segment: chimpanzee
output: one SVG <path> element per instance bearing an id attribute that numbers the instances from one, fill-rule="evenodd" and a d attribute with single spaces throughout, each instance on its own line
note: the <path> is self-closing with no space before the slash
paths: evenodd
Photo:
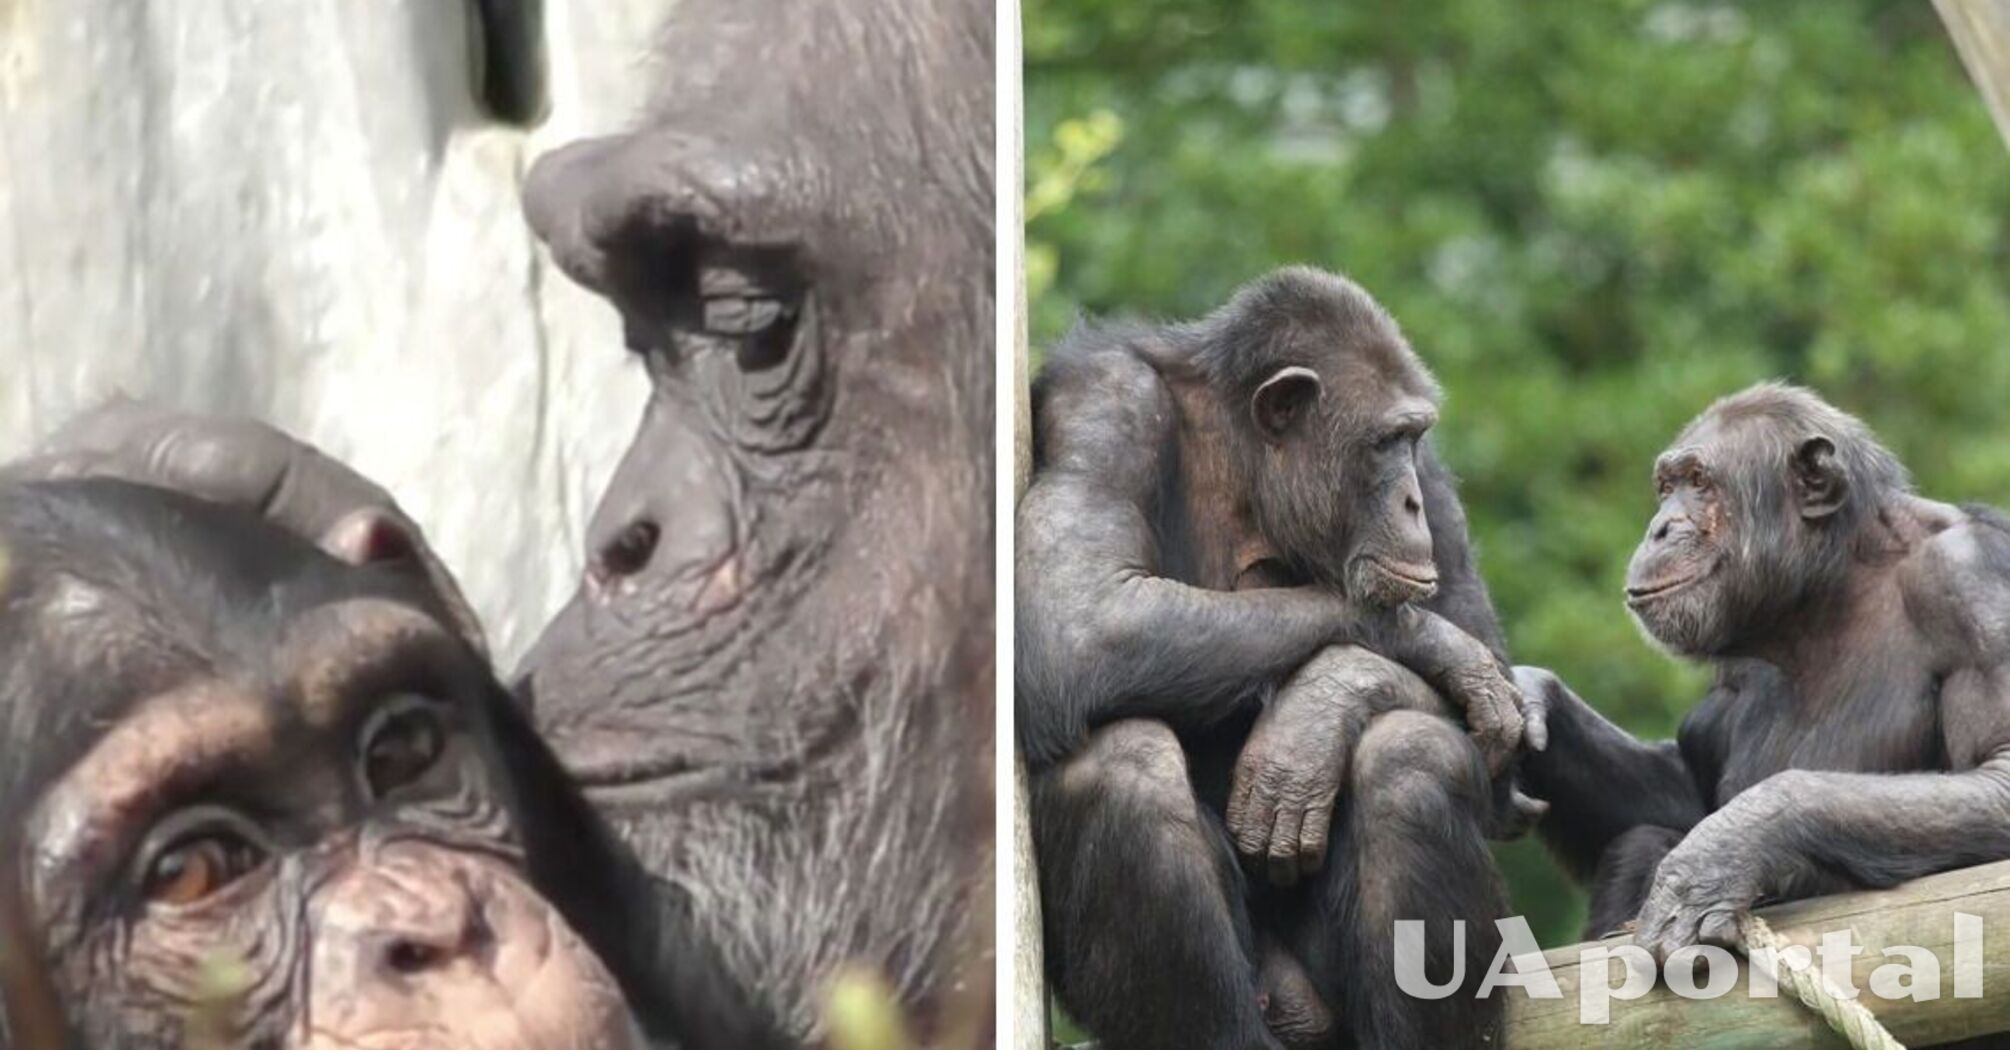
<path id="1" fill-rule="evenodd" d="M 830 978 L 849 965 L 880 972 L 928 1039 L 948 1024 L 980 1024 L 988 1017 L 993 726 L 993 6 L 983 0 L 684 0 L 674 6 L 655 61 L 664 79 L 637 131 L 564 147 L 538 160 L 525 185 L 527 217 L 564 270 L 611 300 L 654 395 L 588 529 L 588 568 L 576 594 L 525 660 L 520 681 L 538 729 L 648 869 L 665 910 L 692 918 L 688 936 L 633 931 L 681 973 L 710 958 L 734 995 L 679 982 L 662 993 L 678 1003 L 746 1001 L 746 1016 L 684 1025 L 684 1045 L 740 1047 L 749 1026 L 817 1041 Z M 49 461 L 56 472 L 130 476 L 257 507 L 295 529 L 361 502 L 389 503 L 375 487 L 270 430 L 122 405 L 58 437 Z"/>
<path id="2" fill-rule="evenodd" d="M 1713 688 L 1684 721 L 1676 743 L 1642 744 L 1607 722 L 1545 670 L 1520 669 L 1523 688 L 1546 695 L 1551 743 L 1522 768 L 1531 792 L 1552 803 L 1539 828 L 1569 868 L 1594 884 L 1589 933 L 1602 934 L 1639 915 L 1636 940 L 1660 957 L 1694 942 L 1735 943 L 1737 914 L 1761 899 L 1789 899 L 1862 886 L 1885 886 L 1918 875 L 2010 856 L 2010 519 L 1987 507 L 1945 505 L 1915 495 L 1905 469 L 1862 423 L 1804 389 L 1766 382 L 1712 404 L 1656 461 L 1653 476 L 1660 502 L 1629 568 L 1625 602 L 1648 636 L 1677 655 L 1708 661 L 1717 673 Z"/>
<path id="3" fill-rule="evenodd" d="M 641 1036 L 611 969 L 631 962 L 615 903 L 639 891 L 641 872 L 627 865 L 424 577 L 379 556 L 400 546 L 395 525 L 362 509 L 313 545 L 250 512 L 120 480 L 0 483 L 0 731 L 8 742 L 0 769 L 0 831 L 8 912 L 7 1014 L 34 1047 L 62 1039 L 93 1048 L 215 1046 L 349 1047 L 427 1035 L 441 1045 L 506 1048 L 641 1047 Z M 645 1008 L 656 997 L 646 973 L 630 970 L 626 984 Z"/>
<path id="4" fill-rule="evenodd" d="M 1472 559 L 1455 487 L 1424 436 L 1437 418 L 1438 389 L 1386 313 L 1356 284 L 1312 269 L 1289 268 L 1253 283 L 1204 320 L 1167 326 L 1099 325 L 1080 329 L 1054 348 L 1035 388 L 1035 474 L 1017 528 L 1017 728 L 1034 777 L 1033 808 L 1052 975 L 1063 1003 L 1114 1050 L 1328 1045 L 1347 1033 L 1364 1046 L 1479 1046 L 1498 1033 L 1499 1003 L 1472 994 L 1498 943 L 1491 921 L 1505 910 L 1485 839 L 1500 817 L 1487 769 L 1501 770 L 1523 731 L 1518 695 L 1507 681 L 1501 633 Z M 1453 964 L 1452 919 L 1465 919 L 1466 988 L 1441 1002 L 1407 998 L 1392 979 L 1394 920 L 1427 919 L 1429 972 L 1441 982 Z M 1236 853 L 1261 861 L 1273 886 L 1245 885 Z M 1459 704 L 1481 746 L 1445 717 L 1439 693 Z"/>

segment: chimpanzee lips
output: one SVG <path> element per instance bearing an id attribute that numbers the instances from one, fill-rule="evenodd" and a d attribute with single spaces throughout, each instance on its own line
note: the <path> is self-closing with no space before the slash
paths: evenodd
<path id="1" fill-rule="evenodd" d="M 1438 582 L 1438 576 L 1435 566 L 1427 564 L 1401 564 L 1378 557 L 1370 557 L 1369 561 L 1375 568 L 1403 583 L 1422 589 L 1434 589 Z"/>
<path id="2" fill-rule="evenodd" d="M 1628 604 L 1639 604 L 1671 594 L 1702 578 L 1707 573 L 1695 573 L 1690 575 L 1626 587 Z"/>

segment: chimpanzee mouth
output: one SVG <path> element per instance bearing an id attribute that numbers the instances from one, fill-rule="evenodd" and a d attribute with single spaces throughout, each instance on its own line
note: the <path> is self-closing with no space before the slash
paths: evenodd
<path id="1" fill-rule="evenodd" d="M 1708 572 L 1704 571 L 1677 578 L 1636 586 L 1630 585 L 1625 588 L 1628 605 L 1638 606 L 1673 594 L 1691 585 L 1707 576 Z"/>
<path id="2" fill-rule="evenodd" d="M 1434 566 L 1423 564 L 1402 565 L 1377 556 L 1370 556 L 1366 559 L 1372 567 L 1401 584 L 1421 590 L 1434 590 L 1438 584 L 1438 575 Z"/>
<path id="3" fill-rule="evenodd" d="M 799 746 L 769 757 L 711 757 L 680 751 L 635 755 L 633 737 L 622 733 L 600 741 L 598 746 L 560 743 L 568 772 L 583 791 L 602 803 L 674 797 L 685 802 L 739 795 L 751 790 L 792 785 L 812 769 L 840 753 L 857 732 L 857 721 L 847 713 L 816 732 Z"/>

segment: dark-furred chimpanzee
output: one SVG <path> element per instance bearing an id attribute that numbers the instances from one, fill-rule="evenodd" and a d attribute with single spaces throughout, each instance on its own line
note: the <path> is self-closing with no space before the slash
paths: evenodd
<path id="1" fill-rule="evenodd" d="M 1860 422 L 1802 388 L 1765 383 L 1712 404 L 1654 463 L 1659 504 L 1627 574 L 1627 604 L 1648 635 L 1676 654 L 1710 662 L 1716 682 L 1672 743 L 1645 744 L 1609 724 L 1544 670 L 1518 670 L 1524 689 L 1546 696 L 1551 743 L 1522 770 L 1531 791 L 1552 803 L 1541 830 L 1571 870 L 1594 883 L 1590 933 L 1601 934 L 1638 915 L 1637 942 L 1662 957 L 1693 942 L 1733 943 L 1737 915 L 1760 899 L 1787 899 L 1899 880 L 2010 855 L 2010 521 L 1991 508 L 1940 504 L 1914 494 L 1905 469 Z"/>
<path id="2" fill-rule="evenodd" d="M 628 866 L 425 578 L 378 554 L 403 547 L 390 523 L 361 510 L 314 545 L 248 511 L 116 480 L 0 484 L 0 852 L 8 911 L 7 1013 L 23 1046 L 137 1047 L 430 1045 L 515 1050 L 642 1046 L 621 985 L 646 1004 L 653 994 L 647 975 L 610 973 L 627 963 L 623 920 L 608 903 L 639 891 L 640 871 Z"/>
<path id="3" fill-rule="evenodd" d="M 1524 728 L 1496 620 L 1473 563 L 1455 487 L 1424 436 L 1437 418 L 1438 390 L 1389 317 L 1361 288 L 1338 276 L 1294 267 L 1251 284 L 1213 315 L 1185 325 L 1085 327 L 1054 348 L 1035 388 L 1035 476 L 1018 514 L 1016 699 L 1019 741 L 1033 771 L 1033 810 L 1052 976 L 1064 1004 L 1114 1050 L 1329 1045 L 1350 1033 L 1362 1046 L 1477 1046 L 1496 1035 L 1499 1003 L 1471 995 L 1499 940 L 1491 923 L 1505 908 L 1484 839 L 1502 825 L 1487 767 L 1503 769 Z M 1452 967 L 1452 919 L 1466 919 L 1466 987 L 1441 1002 L 1405 997 L 1391 976 L 1395 920 L 1427 919 L 1429 972 L 1441 982 Z M 1260 863 L 1268 877 L 1246 886 L 1236 853 Z M 1433 713 L 1464 713 L 1480 747 L 1452 721 Z"/>
<path id="4" fill-rule="evenodd" d="M 700 935 L 767 1021 L 804 1043 L 818 1040 L 829 980 L 847 965 L 881 972 L 929 1039 L 945 1024 L 985 1027 L 990 975 L 994 689 L 993 5 L 985 0 L 685 0 L 676 5 L 656 60 L 666 77 L 638 131 L 569 146 L 539 160 L 525 188 L 526 213 L 565 271 L 611 300 L 654 387 L 643 420 L 589 526 L 587 578 L 524 662 L 539 728 L 658 879 L 693 898 Z"/>
<path id="5" fill-rule="evenodd" d="M 926 1038 L 988 1021 L 994 667 L 993 6 L 983 0 L 682 0 L 661 33 L 655 99 L 634 132 L 567 146 L 538 160 L 524 189 L 528 218 L 564 270 L 612 302 L 654 395 L 589 527 L 586 578 L 522 666 L 536 727 L 647 866 L 667 922 L 631 928 L 687 980 L 663 981 L 659 994 L 682 1005 L 676 1039 L 689 1048 L 745 1046 L 748 1025 L 816 1043 L 830 978 L 850 965 L 884 974 Z M 275 434 L 231 423 L 124 411 L 82 425 L 54 443 L 59 470 L 143 478 L 267 510 L 290 525 L 293 511 L 347 506 L 359 480 Z M 721 997 L 698 980 L 694 959 L 707 959 L 736 995 Z"/>

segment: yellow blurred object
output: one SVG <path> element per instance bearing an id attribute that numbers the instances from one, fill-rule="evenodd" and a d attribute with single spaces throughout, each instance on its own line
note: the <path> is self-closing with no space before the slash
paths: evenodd
<path id="1" fill-rule="evenodd" d="M 207 1050 L 232 1046 L 236 1041 L 233 1026 L 238 1009 L 253 983 L 251 972 L 242 960 L 217 955 L 203 962 L 195 999 L 190 1014 L 185 1045 L 190 1050 Z"/>
<path id="2" fill-rule="evenodd" d="M 865 969 L 853 969 L 842 973 L 833 981 L 827 998 L 827 1018 L 832 1050 L 912 1050 L 913 1044 L 908 1036 L 899 1006 L 889 985 L 877 974 Z"/>

